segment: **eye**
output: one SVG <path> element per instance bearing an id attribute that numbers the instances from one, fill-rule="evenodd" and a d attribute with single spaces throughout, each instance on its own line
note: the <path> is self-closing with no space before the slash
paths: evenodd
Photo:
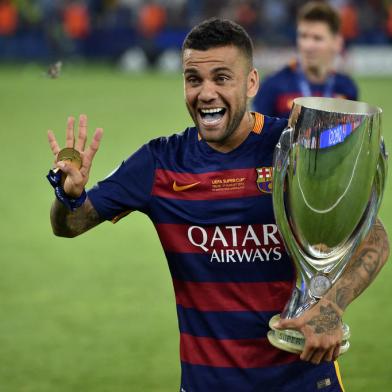
<path id="1" fill-rule="evenodd" d="M 195 86 L 199 85 L 201 81 L 199 80 L 201 79 L 195 76 L 190 76 L 186 78 L 187 85 L 188 84 L 192 86 Z"/>
<path id="2" fill-rule="evenodd" d="M 222 74 L 218 75 L 217 74 L 216 81 L 216 82 L 220 84 L 224 84 L 226 82 L 230 79 L 229 76 Z"/>

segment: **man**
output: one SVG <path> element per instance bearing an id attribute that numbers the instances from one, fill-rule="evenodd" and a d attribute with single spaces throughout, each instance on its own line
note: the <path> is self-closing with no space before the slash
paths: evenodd
<path id="1" fill-rule="evenodd" d="M 273 150 L 287 121 L 247 111 L 247 103 L 256 94 L 259 83 L 258 75 L 252 63 L 252 44 L 246 32 L 238 25 L 227 20 L 211 19 L 195 27 L 184 40 L 182 55 L 186 105 L 195 125 L 178 134 L 153 140 L 142 147 L 119 166 L 117 170 L 86 193 L 84 189 L 87 182 L 92 161 L 100 143 L 103 129 L 97 129 L 90 146 L 86 149 L 87 125 L 85 116 L 80 117 L 78 138 L 74 140 L 74 119 L 70 118 L 67 125 L 66 146 L 80 151 L 82 163 L 80 170 L 68 161 L 58 161 L 55 166 L 67 175 L 63 184 L 53 171 L 49 175 L 58 195 L 51 209 L 51 220 L 54 234 L 67 237 L 77 236 L 107 219 L 115 222 L 134 210 L 145 212 L 154 223 L 167 257 L 175 291 L 180 332 L 180 352 L 182 372 L 181 392 L 316 391 L 320 382 L 329 383 L 328 391 L 342 391 L 335 366 L 342 337 L 341 318 L 344 309 L 373 279 L 387 259 L 389 242 L 379 221 L 353 258 L 348 271 L 320 302 L 297 319 L 281 321 L 280 328 L 296 328 L 306 335 L 306 348 L 300 357 L 277 349 L 270 345 L 266 337 L 269 318 L 282 310 L 289 297 L 294 279 L 292 267 L 274 221 L 270 187 L 258 186 L 256 169 L 271 172 Z M 53 154 L 58 158 L 60 148 L 51 130 L 49 140 Z M 321 312 L 327 306 L 328 314 Z"/>
<path id="2" fill-rule="evenodd" d="M 358 95 L 356 86 L 353 80 L 346 75 L 334 71 L 334 64 L 337 55 L 341 52 L 343 40 L 340 34 L 340 19 L 338 14 L 329 4 L 322 2 L 311 2 L 304 5 L 299 11 L 297 19 L 297 37 L 298 59 L 277 72 L 267 77 L 261 85 L 260 90 L 253 103 L 255 110 L 268 116 L 288 118 L 294 98 L 302 96 L 314 96 L 335 97 L 356 100 Z"/>

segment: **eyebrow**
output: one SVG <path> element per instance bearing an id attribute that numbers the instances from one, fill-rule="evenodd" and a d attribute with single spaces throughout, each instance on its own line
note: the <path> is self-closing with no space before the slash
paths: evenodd
<path id="1" fill-rule="evenodd" d="M 228 72 L 232 74 L 233 74 L 233 71 L 228 67 L 218 67 L 211 69 L 211 71 L 210 72 L 214 74 L 221 72 Z M 197 69 L 192 67 L 191 67 L 184 70 L 184 74 L 197 74 L 199 73 Z"/>
<path id="2" fill-rule="evenodd" d="M 233 71 L 228 67 L 218 67 L 213 69 L 212 68 L 212 73 L 226 72 L 233 73 Z"/>
<path id="3" fill-rule="evenodd" d="M 194 68 L 188 68 L 184 70 L 184 74 L 198 74 L 198 71 Z"/>

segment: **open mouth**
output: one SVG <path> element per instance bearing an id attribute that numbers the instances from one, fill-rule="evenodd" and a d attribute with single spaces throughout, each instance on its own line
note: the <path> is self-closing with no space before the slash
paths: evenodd
<path id="1" fill-rule="evenodd" d="M 215 125 L 221 121 L 223 117 L 226 112 L 226 108 L 209 108 L 207 109 L 198 109 L 201 118 L 204 125 Z"/>

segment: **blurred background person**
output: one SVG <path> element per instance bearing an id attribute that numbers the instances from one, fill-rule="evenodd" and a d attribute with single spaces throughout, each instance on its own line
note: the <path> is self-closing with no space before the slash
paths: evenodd
<path id="1" fill-rule="evenodd" d="M 85 40 L 90 33 L 91 26 L 89 10 L 87 6 L 83 1 L 79 0 L 73 0 L 66 3 L 63 12 L 63 29 L 71 44 L 71 53 L 83 53 L 83 47 Z"/>
<path id="2" fill-rule="evenodd" d="M 9 0 L 0 0 L 0 36 L 7 36 L 15 34 L 18 26 L 18 14 L 17 9 L 13 3 Z"/>
<path id="3" fill-rule="evenodd" d="M 165 28 L 167 21 L 167 13 L 165 8 L 157 1 L 147 1 L 140 7 L 138 15 L 138 29 L 140 44 L 150 64 L 154 64 L 159 56 L 160 55 L 160 51 L 156 38 Z"/>
<path id="4" fill-rule="evenodd" d="M 326 2 L 311 2 L 306 4 L 299 10 L 297 20 L 297 45 L 298 57 L 282 69 L 266 78 L 262 83 L 258 94 L 254 100 L 254 107 L 256 111 L 274 117 L 288 117 L 294 98 L 302 96 L 312 96 L 337 97 L 356 100 L 358 95 L 357 87 L 354 82 L 349 76 L 335 71 L 335 61 L 343 47 L 343 39 L 340 32 L 340 18 L 338 12 Z"/>

